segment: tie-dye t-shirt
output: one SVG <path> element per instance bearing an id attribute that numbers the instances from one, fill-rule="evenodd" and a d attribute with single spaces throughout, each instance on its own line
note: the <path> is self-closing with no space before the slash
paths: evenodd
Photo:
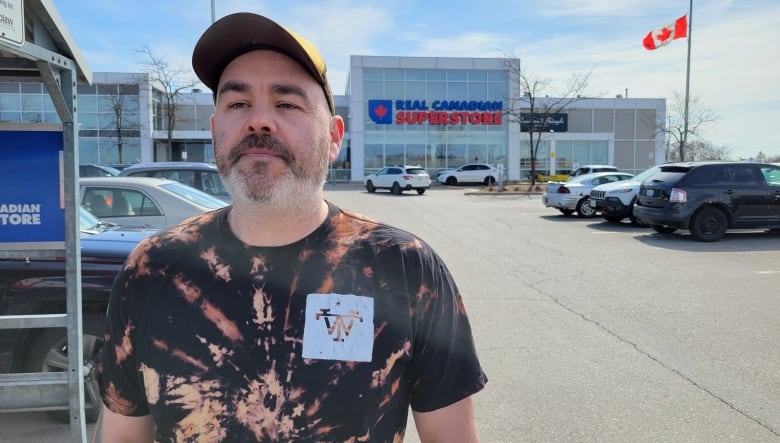
<path id="1" fill-rule="evenodd" d="M 227 222 L 228 208 L 204 214 L 146 239 L 133 251 L 116 280 L 108 308 L 106 341 L 100 372 L 100 387 L 105 405 L 115 413 L 133 416 L 152 415 L 157 425 L 156 438 L 160 442 L 209 441 L 217 442 L 278 441 L 391 442 L 403 440 L 409 407 L 422 413 L 446 406 L 483 389 L 487 379 L 478 361 L 464 303 L 444 263 L 427 244 L 412 234 L 330 205 L 327 220 L 303 240 L 282 247 L 252 247 L 235 238 Z"/>

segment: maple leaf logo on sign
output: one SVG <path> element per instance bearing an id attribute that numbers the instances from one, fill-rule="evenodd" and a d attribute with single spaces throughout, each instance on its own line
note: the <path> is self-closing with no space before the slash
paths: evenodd
<path id="1" fill-rule="evenodd" d="M 370 118 L 374 123 L 381 124 L 392 124 L 392 100 L 369 100 L 368 105 Z"/>

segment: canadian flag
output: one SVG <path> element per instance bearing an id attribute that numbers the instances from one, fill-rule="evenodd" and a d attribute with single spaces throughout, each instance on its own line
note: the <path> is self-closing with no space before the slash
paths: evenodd
<path id="1" fill-rule="evenodd" d="M 672 40 L 687 37 L 687 15 L 684 15 L 668 25 L 655 29 L 648 33 L 644 39 L 643 42 L 644 47 L 649 50 L 653 50 L 666 45 L 670 43 Z"/>

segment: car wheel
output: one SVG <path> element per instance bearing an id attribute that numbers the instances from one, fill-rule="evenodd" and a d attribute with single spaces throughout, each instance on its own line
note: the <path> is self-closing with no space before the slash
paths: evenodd
<path id="1" fill-rule="evenodd" d="M 484 180 L 483 183 L 486 185 L 491 185 L 495 183 L 495 178 L 491 176 L 487 176 Z"/>
<path id="2" fill-rule="evenodd" d="M 608 222 L 615 223 L 619 223 L 622 221 L 623 217 L 620 216 L 606 215 L 604 217 Z"/>
<path id="3" fill-rule="evenodd" d="M 629 218 L 632 225 L 641 227 L 645 227 L 650 226 L 645 222 L 634 216 L 633 211 L 633 203 L 632 201 L 631 208 L 629 214 Z"/>
<path id="4" fill-rule="evenodd" d="M 585 197 L 578 202 L 576 207 L 576 211 L 579 217 L 584 218 L 589 218 L 594 217 L 596 213 L 596 209 L 590 206 L 589 198 Z"/>
<path id="5" fill-rule="evenodd" d="M 712 207 L 705 207 L 698 211 L 692 218 L 689 227 L 691 235 L 695 240 L 703 242 L 714 242 L 722 239 L 725 234 L 727 227 L 727 219 L 723 212 L 716 208 Z"/>
<path id="6" fill-rule="evenodd" d="M 85 366 L 85 377 L 87 369 L 94 368 L 94 372 L 85 381 L 85 409 L 84 414 L 86 422 L 94 422 L 98 419 L 103 400 L 98 398 L 97 373 L 100 355 L 104 345 L 105 323 L 105 314 L 85 313 L 82 318 L 83 322 L 83 355 L 82 362 Z M 63 372 L 68 370 L 68 357 L 67 330 L 63 328 L 44 329 L 30 347 L 25 363 L 25 371 L 30 372 Z M 68 410 L 48 411 L 51 417 L 61 422 L 70 422 L 70 414 Z"/>
<path id="7" fill-rule="evenodd" d="M 635 226 L 642 227 L 646 227 L 649 225 L 648 224 L 637 218 L 632 214 L 629 217 L 631 224 Z"/>
<path id="8" fill-rule="evenodd" d="M 391 192 L 396 195 L 400 195 L 402 192 L 402 190 L 398 182 L 394 182 L 391 189 Z"/>
<path id="9" fill-rule="evenodd" d="M 376 191 L 376 187 L 374 186 L 372 181 L 368 181 L 366 184 L 366 188 L 369 193 L 373 193 Z"/>
<path id="10" fill-rule="evenodd" d="M 667 226 L 659 225 L 653 225 L 652 228 L 657 232 L 663 234 L 670 234 L 676 231 L 678 229 L 676 228 Z"/>
<path id="11" fill-rule="evenodd" d="M 425 193 L 426 189 L 418 189 L 416 190 L 419 195 L 421 195 Z"/>
<path id="12" fill-rule="evenodd" d="M 568 209 L 562 209 L 562 208 L 558 210 L 564 215 L 567 216 L 571 216 L 574 212 L 574 210 Z"/>
<path id="13" fill-rule="evenodd" d="M 452 186 L 457 184 L 458 182 L 456 178 L 452 176 L 448 177 L 447 177 L 445 181 L 445 184 L 450 185 Z"/>

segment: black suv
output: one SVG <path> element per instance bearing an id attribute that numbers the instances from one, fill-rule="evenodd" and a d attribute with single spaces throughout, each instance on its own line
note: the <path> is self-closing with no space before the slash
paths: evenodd
<path id="1" fill-rule="evenodd" d="M 721 240 L 727 229 L 780 229 L 780 166 L 761 163 L 729 162 L 687 162 L 661 165 L 660 172 L 644 181 L 640 187 L 634 209 L 634 216 L 651 226 L 659 233 L 671 233 L 678 229 L 688 229 L 695 240 L 708 242 Z"/>

